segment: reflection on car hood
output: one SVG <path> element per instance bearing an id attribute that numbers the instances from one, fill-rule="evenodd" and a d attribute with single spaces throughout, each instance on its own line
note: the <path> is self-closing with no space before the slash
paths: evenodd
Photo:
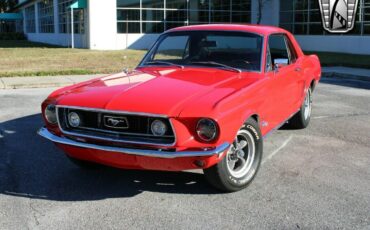
<path id="1" fill-rule="evenodd" d="M 144 69 L 136 70 L 128 74 L 121 73 L 80 84 L 75 87 L 68 88 L 64 91 L 60 91 L 57 103 L 60 105 L 77 106 L 102 109 L 162 114 L 174 117 L 178 116 L 184 107 L 195 102 L 200 98 L 212 92 L 212 97 L 209 101 L 210 106 L 241 88 L 254 82 L 258 77 L 258 73 L 238 73 L 212 68 L 146 68 Z"/>

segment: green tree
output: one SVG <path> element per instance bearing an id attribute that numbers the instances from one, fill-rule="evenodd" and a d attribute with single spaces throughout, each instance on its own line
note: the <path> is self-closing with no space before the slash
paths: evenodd
<path id="1" fill-rule="evenodd" d="M 18 4 L 18 0 L 0 0 L 0 13 L 2 13 L 8 11 Z"/>

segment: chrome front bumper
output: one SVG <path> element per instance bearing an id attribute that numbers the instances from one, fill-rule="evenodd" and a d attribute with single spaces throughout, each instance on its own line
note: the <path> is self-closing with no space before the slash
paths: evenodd
<path id="1" fill-rule="evenodd" d="M 50 132 L 44 127 L 37 131 L 39 135 L 53 142 L 72 146 L 91 149 L 127 154 L 151 157 L 168 158 L 191 157 L 204 157 L 216 155 L 220 154 L 226 151 L 230 146 L 230 144 L 226 142 L 215 148 L 216 149 L 201 151 L 187 151 L 169 152 L 157 150 L 134 149 L 128 148 L 117 147 L 109 146 L 103 146 L 94 144 L 75 141 L 64 137 L 60 137 L 55 135 Z"/>

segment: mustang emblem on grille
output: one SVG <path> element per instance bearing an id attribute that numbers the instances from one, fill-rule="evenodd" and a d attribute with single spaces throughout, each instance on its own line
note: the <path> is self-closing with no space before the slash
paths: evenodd
<path id="1" fill-rule="evenodd" d="M 321 13 L 322 14 L 322 18 L 324 29 L 332 33 L 344 33 L 349 31 L 353 29 L 355 22 L 358 0 L 319 0 Z"/>
<path id="2" fill-rule="evenodd" d="M 129 127 L 128 121 L 126 117 L 118 117 L 108 116 L 104 116 L 103 119 L 103 123 L 105 127 L 113 128 L 118 129 L 128 129 Z"/>

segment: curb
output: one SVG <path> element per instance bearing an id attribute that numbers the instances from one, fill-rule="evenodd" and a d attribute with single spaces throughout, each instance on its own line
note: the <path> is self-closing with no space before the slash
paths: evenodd
<path id="1" fill-rule="evenodd" d="M 370 82 L 370 76 L 364 76 L 351 74 L 347 74 L 335 72 L 322 72 L 322 77 L 327 78 L 341 79 L 348 80 L 356 80 Z"/>

